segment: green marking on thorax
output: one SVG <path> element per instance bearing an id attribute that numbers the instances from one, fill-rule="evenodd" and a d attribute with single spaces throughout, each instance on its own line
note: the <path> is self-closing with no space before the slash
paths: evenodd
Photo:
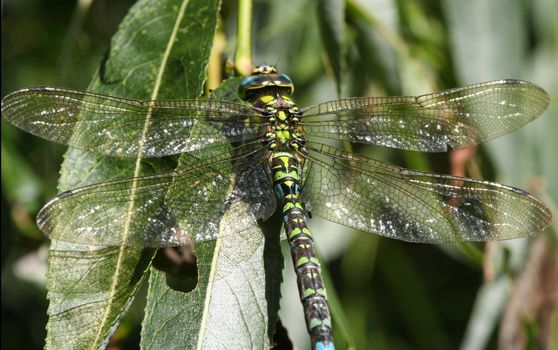
<path id="1" fill-rule="evenodd" d="M 283 131 L 278 131 L 276 132 L 276 136 L 279 140 L 280 141 L 284 143 L 290 139 L 291 135 L 289 131 L 287 130 L 281 130 Z"/>
<path id="2" fill-rule="evenodd" d="M 285 163 L 285 167 L 289 166 L 288 165 L 288 158 L 293 158 L 293 156 L 291 153 L 287 152 L 282 152 L 282 151 L 280 152 L 274 152 L 272 156 L 274 158 L 279 158 Z"/>

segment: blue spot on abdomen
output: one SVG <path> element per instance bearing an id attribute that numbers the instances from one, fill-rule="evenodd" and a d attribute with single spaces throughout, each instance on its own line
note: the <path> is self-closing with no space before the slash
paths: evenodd
<path id="1" fill-rule="evenodd" d="M 335 350 L 334 344 L 331 341 L 327 346 L 322 342 L 317 342 L 315 348 L 315 350 Z"/>

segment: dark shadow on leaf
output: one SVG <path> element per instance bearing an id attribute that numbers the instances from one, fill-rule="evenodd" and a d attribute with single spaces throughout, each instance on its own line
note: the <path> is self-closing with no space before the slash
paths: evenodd
<path id="1" fill-rule="evenodd" d="M 170 289 L 187 293 L 192 291 L 198 285 L 198 276 L 197 259 L 192 245 L 187 246 L 162 248 L 158 250 L 153 261 L 153 266 L 157 269 L 166 273 L 166 281 Z"/>
<path id="2" fill-rule="evenodd" d="M 121 81 L 119 79 L 111 80 L 108 79 L 107 67 L 109 63 L 111 48 L 110 43 L 109 46 L 103 55 L 101 62 L 99 66 L 99 70 L 98 74 L 100 82 L 105 85 L 109 85 L 117 83 Z"/>
<path id="3" fill-rule="evenodd" d="M 272 341 L 271 349 L 276 350 L 293 350 L 293 345 L 288 335 L 288 332 L 282 324 L 280 320 L 277 320 L 276 331 Z"/>
<path id="4" fill-rule="evenodd" d="M 281 253 L 280 242 L 280 237 L 282 222 L 281 214 L 277 211 L 269 219 L 259 224 L 265 236 L 264 251 L 264 265 L 266 284 L 266 296 L 269 319 L 268 327 L 268 338 L 273 339 L 276 329 L 276 324 L 278 320 L 279 301 L 281 297 L 280 292 L 280 286 L 282 282 L 283 257 Z"/>

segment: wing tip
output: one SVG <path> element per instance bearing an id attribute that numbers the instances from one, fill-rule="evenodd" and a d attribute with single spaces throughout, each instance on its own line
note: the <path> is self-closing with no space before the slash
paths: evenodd
<path id="1" fill-rule="evenodd" d="M 537 96 L 541 100 L 545 102 L 541 104 L 541 112 L 547 109 L 550 103 L 550 97 L 547 91 L 537 84 L 522 80 L 518 79 L 508 78 L 509 79 L 504 79 L 499 82 L 510 85 L 523 85 L 535 91 Z"/>

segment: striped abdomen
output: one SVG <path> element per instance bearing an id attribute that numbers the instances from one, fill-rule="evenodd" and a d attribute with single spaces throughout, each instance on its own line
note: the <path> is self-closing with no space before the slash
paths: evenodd
<path id="1" fill-rule="evenodd" d="M 320 270 L 320 266 L 314 252 L 312 236 L 307 226 L 304 211 L 299 197 L 301 180 L 300 179 L 301 170 L 300 162 L 289 152 L 277 152 L 272 155 L 271 165 L 273 176 L 275 194 L 278 202 L 282 207 L 283 219 L 288 240 L 291 250 L 291 254 L 297 277 L 297 282 L 301 301 L 303 305 L 307 327 L 310 334 L 313 347 L 317 350 L 325 349 L 330 350 L 334 349 L 331 325 L 331 320 Z"/>

